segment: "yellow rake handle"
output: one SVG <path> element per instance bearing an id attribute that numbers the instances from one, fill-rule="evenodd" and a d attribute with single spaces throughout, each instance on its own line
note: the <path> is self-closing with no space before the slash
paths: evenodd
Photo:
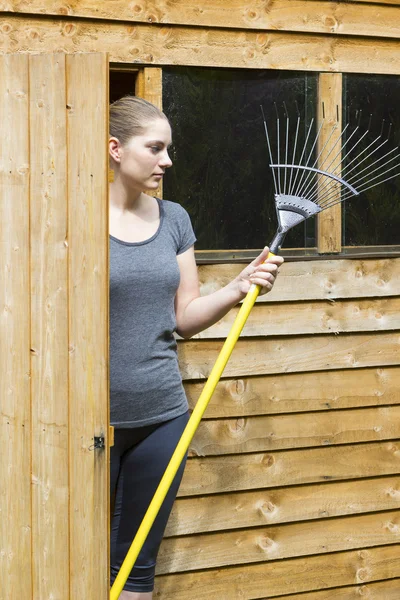
<path id="1" fill-rule="evenodd" d="M 133 541 L 111 589 L 110 600 L 118 600 L 125 584 L 158 513 L 194 435 L 238 339 L 261 289 L 259 285 L 252 284 L 243 302 L 238 314 L 213 367 L 206 383 L 190 418 L 173 454 L 149 506 Z M 274 255 L 270 252 L 266 260 Z"/>

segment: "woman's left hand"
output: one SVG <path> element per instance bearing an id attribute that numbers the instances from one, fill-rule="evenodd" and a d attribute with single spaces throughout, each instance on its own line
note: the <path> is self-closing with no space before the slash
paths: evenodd
<path id="1" fill-rule="evenodd" d="M 259 256 L 255 259 L 236 277 L 234 281 L 239 287 L 240 292 L 245 296 L 253 283 L 261 286 L 260 296 L 271 291 L 277 277 L 279 268 L 285 260 L 281 256 L 273 255 L 268 258 L 269 248 L 265 247 Z"/>

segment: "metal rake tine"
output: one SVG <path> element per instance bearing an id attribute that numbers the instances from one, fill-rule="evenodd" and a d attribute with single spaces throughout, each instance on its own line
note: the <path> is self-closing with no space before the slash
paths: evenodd
<path id="1" fill-rule="evenodd" d="M 337 130 L 338 126 L 334 125 L 331 129 L 330 135 L 329 136 L 319 153 L 313 165 L 313 168 L 315 168 L 319 161 L 319 159 L 323 153 L 326 147 L 329 143 L 333 134 Z M 308 195 L 309 190 L 314 188 L 317 184 L 316 182 L 312 180 L 308 188 L 302 190 L 302 194 L 304 197 L 307 193 Z M 321 125 L 321 129 L 324 122 L 325 121 L 322 121 Z"/>
<path id="2" fill-rule="evenodd" d="M 362 154 L 366 152 L 379 140 L 381 136 L 379 136 L 374 140 L 363 150 L 348 163 L 345 166 L 343 170 L 346 174 L 346 176 L 352 172 L 361 164 L 381 148 L 388 141 L 385 140 L 369 154 L 365 156 L 362 160 L 355 165 L 352 169 L 348 170 L 348 167 L 360 158 Z"/>
<path id="3" fill-rule="evenodd" d="M 382 171 L 383 168 L 391 163 L 391 162 L 400 158 L 400 153 L 394 156 L 382 164 L 378 164 L 387 156 L 395 151 L 397 149 L 394 149 L 373 163 L 379 166 L 358 178 L 359 172 L 352 180 L 346 179 L 347 183 L 351 183 L 356 188 L 358 193 L 370 188 L 365 186 L 370 182 L 393 170 L 398 166 L 400 166 L 400 162 L 385 171 Z M 332 184 L 332 190 L 323 199 L 318 205 L 321 206 L 327 206 L 338 193 L 339 189 L 336 185 L 334 188 Z M 347 190 L 343 193 L 343 199 L 347 198 L 355 194 Z M 374 172 L 378 172 L 377 176 L 371 179 L 370 177 Z M 374 165 L 370 165 L 363 170 L 364 171 Z M 368 181 L 365 181 L 365 176 L 369 177 Z M 373 185 L 378 185 L 378 182 Z"/>
<path id="4" fill-rule="evenodd" d="M 301 164 L 306 148 L 308 142 L 309 134 L 310 136 L 312 126 L 314 122 L 314 118 L 312 118 L 308 128 L 308 130 L 302 152 L 300 157 L 299 164 Z M 296 170 L 295 179 L 294 177 L 293 185 L 293 189 L 296 184 L 297 177 L 300 170 Z M 291 193 L 294 195 L 297 195 L 295 190 Z"/>
<path id="5" fill-rule="evenodd" d="M 300 123 L 300 115 L 298 111 L 298 114 L 296 129 L 294 147 L 293 151 L 292 164 L 295 164 L 295 155 L 297 147 L 298 135 Z M 291 188 L 292 181 L 293 169 L 291 169 L 290 172 L 290 176 L 288 193 L 290 196 L 292 187 Z M 297 110 L 298 110 L 297 102 L 296 100 L 296 104 Z"/>
<path id="6" fill-rule="evenodd" d="M 280 165 L 280 121 L 279 114 L 278 112 L 276 103 L 274 101 L 274 104 L 277 116 L 277 142 L 278 140 L 277 147 L 277 164 Z M 278 165 L 277 172 L 278 186 L 279 194 L 281 194 L 281 183 L 280 168 Z"/>
<path id="7" fill-rule="evenodd" d="M 266 120 L 264 112 L 262 105 L 260 105 L 261 110 L 263 118 L 264 125 L 266 136 L 269 153 L 270 159 L 271 164 L 273 164 L 273 160 L 271 147 L 268 129 Z M 274 181 L 275 193 L 276 194 L 278 193 L 276 180 L 275 173 L 274 169 L 272 167 L 273 181 Z"/>
<path id="8" fill-rule="evenodd" d="M 351 139 L 355 134 L 358 129 L 358 126 L 350 135 L 349 137 L 339 149 L 338 151 L 331 162 L 330 162 L 328 166 L 323 168 L 325 171 L 329 171 L 332 164 L 333 164 L 337 157 L 343 150 L 350 141 Z M 342 138 L 345 131 L 345 129 L 343 129 L 341 134 L 338 139 L 338 140 Z M 326 158 L 322 164 L 323 165 L 325 165 L 326 160 Z M 334 172 L 334 169 L 331 171 Z"/>
<path id="9" fill-rule="evenodd" d="M 377 186 L 396 177 L 400 175 L 400 170 L 396 173 L 385 179 L 381 181 L 379 181 L 367 187 L 363 188 L 362 188 L 358 191 L 361 193 L 367 191 L 367 190 Z M 391 171 L 392 170 L 397 167 L 400 167 L 400 163 L 396 164 L 393 168 L 386 171 L 387 172 Z M 380 175 L 375 178 L 375 179 L 380 177 Z M 380 174 L 383 175 L 384 173 Z"/>
<path id="10" fill-rule="evenodd" d="M 338 175 L 340 174 L 337 171 L 344 161 L 347 156 L 349 156 L 354 149 L 362 140 L 368 132 L 368 129 L 345 155 L 334 168 L 329 171 L 333 174 Z M 313 197 L 309 199 L 311 199 L 324 192 L 324 190 L 332 183 L 328 180 L 321 186 L 323 187 L 317 188 L 314 192 Z M 337 154 L 332 162 L 334 161 L 350 139 L 355 134 L 356 130 L 354 130 L 350 137 L 346 142 L 341 148 Z M 344 175 L 342 170 L 341 176 L 343 179 Z"/>
<path id="11" fill-rule="evenodd" d="M 288 163 L 288 154 L 289 134 L 289 118 L 286 110 L 286 106 L 284 102 L 284 106 L 286 113 L 286 138 L 285 159 L 285 165 L 289 164 Z M 287 170 L 287 166 L 286 165 L 284 172 L 284 193 L 286 193 Z"/>
<path id="12" fill-rule="evenodd" d="M 330 149 L 327 155 L 325 156 L 323 161 L 319 168 L 324 171 L 328 171 L 330 165 L 327 167 L 324 166 L 332 152 L 333 152 L 339 142 L 342 138 L 348 126 L 347 124 L 346 126 L 342 131 Z M 314 183 L 314 188 L 318 183 L 317 181 L 315 185 Z M 338 128 L 336 127 L 335 131 Z M 332 160 L 330 164 L 332 164 Z"/>
<path id="13" fill-rule="evenodd" d="M 394 148 L 381 157 L 380 157 L 372 163 L 371 163 L 366 166 L 360 171 L 356 172 L 351 178 L 347 178 L 347 176 L 346 175 L 346 180 L 350 183 L 356 181 L 359 176 L 371 167 L 383 160 L 392 153 L 397 151 L 397 148 Z M 397 157 L 393 157 L 393 158 L 389 160 L 393 160 Z M 363 176 L 361 179 L 365 178 Z M 351 170 L 354 171 L 354 168 Z M 369 155 L 372 156 L 372 154 Z M 365 161 L 360 161 L 363 162 Z"/>
<path id="14" fill-rule="evenodd" d="M 355 181 L 353 179 L 355 185 L 359 182 L 364 180 L 367 175 L 368 177 L 372 174 L 378 171 L 379 171 L 394 160 L 397 160 L 399 157 L 399 155 L 393 157 L 384 163 L 380 165 L 368 173 L 369 174 L 364 175 L 360 178 Z M 380 161 L 375 161 L 374 165 L 375 164 L 376 164 Z"/>
<path id="15" fill-rule="evenodd" d="M 312 177 L 314 172 L 310 171 L 306 171 L 304 169 L 298 186 L 298 190 L 297 195 L 301 196 L 304 195 L 303 191 L 305 187 L 310 176 Z M 319 138 L 322 129 L 323 123 L 322 121 L 318 130 L 313 144 L 311 148 L 305 164 L 305 166 L 309 166 L 309 162 L 310 158 Z M 307 173 L 302 188 L 301 185 L 302 181 L 305 173 Z"/>

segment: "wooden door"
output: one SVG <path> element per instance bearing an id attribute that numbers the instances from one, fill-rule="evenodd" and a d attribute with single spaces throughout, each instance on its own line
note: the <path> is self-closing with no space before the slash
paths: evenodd
<path id="1" fill-rule="evenodd" d="M 108 57 L 104 54 L 46 54 L 38 55 L 10 54 L 0 56 L 0 129 L 3 135 L 0 150 L 0 296 L 1 300 L 0 337 L 1 398 L 0 429 L 2 448 L 0 455 L 0 600 L 30 598 L 34 600 L 105 599 L 109 597 L 108 488 L 108 433 L 109 429 L 108 382 L 108 171 L 107 145 L 108 123 Z"/>

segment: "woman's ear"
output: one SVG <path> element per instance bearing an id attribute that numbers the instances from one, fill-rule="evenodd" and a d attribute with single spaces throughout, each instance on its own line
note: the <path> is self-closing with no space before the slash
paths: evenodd
<path id="1" fill-rule="evenodd" d="M 122 149 L 121 145 L 118 139 L 114 137 L 110 137 L 109 140 L 109 152 L 110 158 L 117 163 L 121 162 L 120 161 Z"/>

